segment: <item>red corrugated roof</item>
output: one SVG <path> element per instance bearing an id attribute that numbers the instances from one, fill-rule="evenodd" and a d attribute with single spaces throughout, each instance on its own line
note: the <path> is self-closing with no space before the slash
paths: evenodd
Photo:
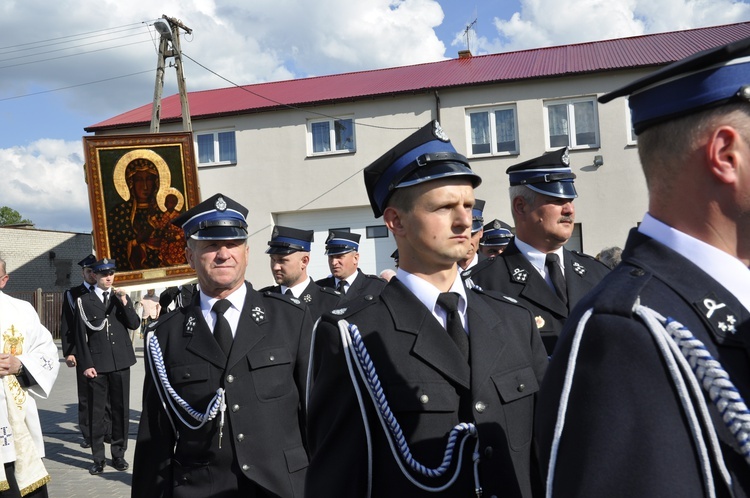
<path id="1" fill-rule="evenodd" d="M 224 115 L 263 111 L 286 106 L 300 106 L 411 92 L 472 85 L 661 65 L 673 62 L 699 51 L 742 39 L 750 36 L 750 22 L 609 40 L 455 59 L 438 62 L 375 70 L 274 82 L 202 91 L 188 92 L 192 120 Z M 150 103 L 86 128 L 90 132 L 113 128 L 148 125 L 151 120 L 152 104 Z M 181 106 L 178 94 L 162 99 L 161 121 L 180 121 Z"/>

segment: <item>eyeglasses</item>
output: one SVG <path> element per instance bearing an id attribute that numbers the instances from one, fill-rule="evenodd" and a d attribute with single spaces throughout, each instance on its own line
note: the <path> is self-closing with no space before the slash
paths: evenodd
<path id="1" fill-rule="evenodd" d="M 104 276 L 111 276 L 115 274 L 115 270 L 106 270 L 102 271 L 99 271 L 95 272 L 96 274 Z"/>

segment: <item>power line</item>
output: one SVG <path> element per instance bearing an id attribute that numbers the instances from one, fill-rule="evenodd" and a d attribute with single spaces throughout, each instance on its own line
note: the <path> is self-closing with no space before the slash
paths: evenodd
<path id="1" fill-rule="evenodd" d="M 94 38 L 98 38 L 105 35 L 92 35 L 88 36 L 84 36 L 62 43 L 58 41 L 50 40 L 50 43 L 45 42 L 36 42 L 8 47 L 0 48 L 0 55 L 3 55 L 20 52 L 34 50 L 51 46 L 62 45 L 65 43 L 72 43 L 83 40 Z M 129 31 L 133 31 L 135 29 L 142 30 L 141 25 L 136 28 L 130 28 L 113 31 L 106 33 L 107 36 Z M 114 39 L 119 39 L 124 37 L 118 37 L 110 39 L 100 40 L 100 42 L 105 42 Z M 131 37 L 136 35 L 127 35 Z M 11 48 L 15 50 L 6 50 Z M 37 45 L 35 46 L 27 46 L 29 45 Z M 75 46 L 68 48 L 76 48 Z"/>
<path id="2" fill-rule="evenodd" d="M 64 51 L 82 47 L 125 38 L 142 35 L 139 33 L 134 35 L 133 34 L 101 41 L 96 41 L 70 47 L 59 48 L 52 50 L 8 58 L 4 59 L 0 59 L 0 63 L 13 60 L 21 59 L 52 53 Z M 138 43 L 141 42 L 134 42 L 130 44 L 124 44 L 106 48 L 118 48 Z M 69 56 L 86 54 L 92 52 L 82 52 L 79 54 L 70 54 Z M 143 41 L 151 41 L 150 38 Z M 30 61 L 29 64 L 37 61 Z M 43 59 L 47 61 L 52 59 Z"/>
<path id="3" fill-rule="evenodd" d="M 148 73 L 153 73 L 153 68 L 148 70 L 104 79 L 59 88 L 31 93 L 12 97 L 0 98 L 0 102 L 33 96 L 65 90 L 104 82 L 138 75 Z"/>
<path id="4" fill-rule="evenodd" d="M 144 40 L 142 41 L 129 43 L 116 46 L 112 47 L 109 47 L 93 50 L 55 57 L 43 59 L 38 60 L 0 66 L 0 69 L 3 69 L 21 66 L 33 64 L 41 62 L 45 62 L 67 58 L 110 50 L 124 47 L 143 43 L 147 43 L 152 40 Z"/>
<path id="5" fill-rule="evenodd" d="M 38 42 L 31 42 L 20 44 L 12 45 L 4 47 L 0 47 L 0 50 L 5 50 L 9 48 L 14 48 L 37 44 L 44 43 L 82 36 L 114 30 L 131 26 L 139 26 L 154 21 L 152 20 L 150 21 L 144 21 L 137 23 L 133 23 L 115 27 L 98 30 L 60 37 L 37 41 Z"/>

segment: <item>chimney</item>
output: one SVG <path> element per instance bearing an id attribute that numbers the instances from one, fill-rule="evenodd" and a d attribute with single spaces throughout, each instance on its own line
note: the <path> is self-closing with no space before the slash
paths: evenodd
<path id="1" fill-rule="evenodd" d="M 470 58 L 472 57 L 472 54 L 470 50 L 460 50 L 458 53 L 458 55 L 459 59 Z"/>

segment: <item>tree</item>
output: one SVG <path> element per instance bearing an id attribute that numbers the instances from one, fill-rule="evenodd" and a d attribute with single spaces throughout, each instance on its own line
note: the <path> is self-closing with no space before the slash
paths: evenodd
<path id="1" fill-rule="evenodd" d="M 31 220 L 22 218 L 21 214 L 16 210 L 6 206 L 2 206 L 0 209 L 0 226 L 4 226 L 18 224 L 34 224 Z"/>

